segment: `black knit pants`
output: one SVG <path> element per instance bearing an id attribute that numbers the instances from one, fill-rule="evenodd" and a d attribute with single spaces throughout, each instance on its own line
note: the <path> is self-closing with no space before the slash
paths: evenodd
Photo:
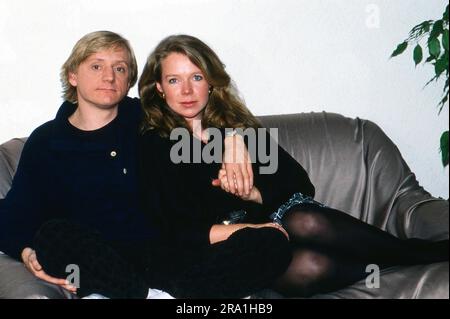
<path id="1" fill-rule="evenodd" d="M 178 298 L 238 298 L 246 296 L 271 285 L 287 268 L 291 260 L 291 249 L 288 241 L 282 233 L 272 228 L 248 228 L 235 232 L 228 240 L 212 245 L 205 249 L 198 250 L 188 247 L 192 254 L 189 258 L 193 262 L 183 263 L 178 272 L 164 270 L 174 267 L 164 267 L 169 262 L 177 260 L 177 256 L 172 256 L 167 261 L 163 259 L 164 254 L 157 251 L 155 243 L 142 243 L 133 247 L 114 244 L 106 241 L 97 233 L 85 227 L 63 220 L 52 220 L 43 225 L 36 235 L 34 245 L 38 260 L 47 274 L 60 278 L 66 278 L 69 274 L 66 270 L 68 265 L 76 265 L 80 271 L 78 295 L 82 297 L 96 292 L 111 298 L 146 298 L 149 288 L 160 288 Z"/>

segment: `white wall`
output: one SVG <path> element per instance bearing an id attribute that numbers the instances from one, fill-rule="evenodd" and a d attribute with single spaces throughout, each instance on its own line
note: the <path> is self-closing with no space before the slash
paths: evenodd
<path id="1" fill-rule="evenodd" d="M 436 105 L 440 99 L 443 82 L 421 89 L 432 75 L 430 68 L 420 67 L 415 69 L 410 54 L 389 60 L 389 56 L 398 43 L 404 39 L 412 27 L 424 20 L 440 18 L 445 6 L 444 0 L 215 0 L 38 0 L 0 0 L 0 142 L 19 136 L 27 136 L 37 126 L 53 117 L 61 101 L 60 96 L 59 69 L 77 40 L 86 33 L 96 30 L 105 29 L 119 32 L 132 42 L 141 68 L 147 55 L 161 38 L 174 33 L 185 33 L 197 36 L 212 46 L 223 60 L 252 111 L 257 115 L 317 111 L 324 110 L 372 120 L 382 127 L 397 145 L 421 184 L 434 195 L 449 198 L 448 170 L 442 168 L 438 151 L 440 133 L 448 127 L 448 108 L 438 117 Z M 137 96 L 137 90 L 133 88 L 130 95 Z"/>

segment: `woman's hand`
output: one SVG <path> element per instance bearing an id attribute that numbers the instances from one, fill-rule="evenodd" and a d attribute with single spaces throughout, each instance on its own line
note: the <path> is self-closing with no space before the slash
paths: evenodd
<path id="1" fill-rule="evenodd" d="M 289 241 L 289 236 L 286 230 L 280 225 L 276 223 L 270 222 L 271 223 L 257 224 L 248 224 L 250 225 L 249 227 L 255 228 L 270 227 L 275 228 L 283 233 L 287 238 Z"/>
<path id="2" fill-rule="evenodd" d="M 212 183 L 213 186 L 221 187 L 224 191 L 231 193 L 230 185 L 226 171 L 222 168 L 223 169 L 219 170 L 218 178 L 213 180 Z M 240 197 L 241 199 L 249 201 L 253 201 L 262 205 L 263 201 L 261 194 L 259 190 L 255 185 L 251 189 L 249 194 L 245 194 L 239 195 L 232 193 Z"/>
<path id="3" fill-rule="evenodd" d="M 229 192 L 239 196 L 249 196 L 251 190 L 253 186 L 253 173 L 251 159 L 243 138 L 241 135 L 235 135 L 233 136 L 225 137 L 224 144 L 225 145 L 222 169 L 224 169 L 228 178 L 229 184 Z"/>
<path id="4" fill-rule="evenodd" d="M 238 231 L 247 227 L 256 228 L 271 227 L 276 229 L 282 232 L 287 238 L 289 241 L 289 236 L 285 229 L 280 225 L 276 223 L 252 224 L 245 223 L 247 224 L 234 224 L 228 225 L 218 224 L 211 227 L 209 236 L 210 238 L 210 243 L 213 244 L 222 241 L 227 240 L 234 232 Z"/>
<path id="5" fill-rule="evenodd" d="M 47 282 L 58 285 L 71 292 L 76 293 L 77 288 L 72 285 L 65 279 L 61 279 L 50 276 L 46 274 L 37 259 L 36 252 L 32 249 L 27 247 L 22 251 L 21 256 L 23 262 L 28 270 L 34 275 L 38 278 Z"/>

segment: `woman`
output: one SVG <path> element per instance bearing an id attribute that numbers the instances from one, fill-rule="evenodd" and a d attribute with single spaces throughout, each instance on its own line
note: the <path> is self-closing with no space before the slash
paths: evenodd
<path id="1" fill-rule="evenodd" d="M 222 188 L 213 188 L 211 182 L 222 164 L 195 159 L 195 154 L 188 154 L 186 163 L 177 163 L 176 156 L 179 151 L 194 150 L 197 144 L 205 155 L 211 150 L 210 144 L 216 142 L 208 133 L 208 128 L 219 128 L 222 132 L 227 128 L 259 128 L 259 123 L 240 100 L 221 61 L 211 48 L 197 38 L 185 34 L 164 38 L 149 56 L 139 83 L 139 91 L 145 114 L 141 151 L 141 174 L 144 205 L 149 212 L 155 212 L 148 195 L 159 192 L 160 213 L 152 215 L 162 228 L 165 235 L 166 251 L 170 254 L 172 278 L 190 278 L 196 286 L 186 291 L 180 283 L 174 295 L 192 297 L 239 297 L 253 292 L 259 287 L 253 284 L 259 278 L 286 296 L 309 296 L 316 293 L 331 291 L 348 285 L 365 277 L 366 264 L 377 264 L 382 268 L 397 265 L 404 265 L 448 260 L 448 241 L 432 243 L 416 239 L 402 240 L 341 212 L 313 201 L 314 189 L 304 169 L 281 148 L 278 149 L 278 170 L 273 174 L 258 174 L 260 163 L 254 164 L 255 186 L 247 193 L 229 193 L 234 182 L 223 170 L 219 174 L 219 180 L 212 183 Z M 273 262 L 276 258 L 266 259 L 270 254 L 285 247 L 280 240 L 273 247 L 267 241 L 266 230 L 284 233 L 284 228 L 289 235 L 292 259 L 281 275 L 280 268 L 283 263 L 274 263 L 274 268 L 261 260 Z M 228 274 L 224 290 L 214 284 L 206 285 L 201 278 L 214 274 L 215 267 Z M 227 225 L 223 221 L 240 212 L 247 212 L 246 221 Z M 191 137 L 188 141 L 171 140 L 176 136 L 183 136 L 179 128 L 185 128 Z M 206 262 L 213 250 L 215 260 Z M 246 255 L 249 250 L 255 252 L 251 259 Z M 248 270 L 235 274 L 236 267 Z M 252 233 L 247 240 L 242 235 Z M 158 191 L 152 187 L 158 183 Z M 269 281 L 278 274 L 277 280 Z M 247 290 L 241 289 L 244 282 Z M 158 182 L 149 184 L 150 179 Z M 226 255 L 219 252 L 226 249 Z"/>

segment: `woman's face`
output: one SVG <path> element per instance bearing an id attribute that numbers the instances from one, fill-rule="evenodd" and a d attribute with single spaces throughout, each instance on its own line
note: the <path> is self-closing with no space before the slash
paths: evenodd
<path id="1" fill-rule="evenodd" d="M 170 53 L 161 63 L 162 69 L 161 82 L 157 84 L 157 88 L 160 93 L 164 94 L 167 105 L 175 112 L 184 118 L 191 126 L 193 120 L 200 120 L 209 98 L 209 85 L 203 73 L 196 65 L 192 63 L 186 55 L 178 53 Z"/>

